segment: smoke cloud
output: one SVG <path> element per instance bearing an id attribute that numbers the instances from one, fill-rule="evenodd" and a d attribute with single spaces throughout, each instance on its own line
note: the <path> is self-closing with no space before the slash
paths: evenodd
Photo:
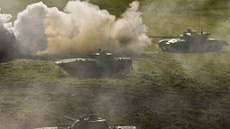
<path id="1" fill-rule="evenodd" d="M 9 14 L 1 14 L 0 12 L 0 59 L 8 58 L 12 53 L 10 53 L 13 48 L 15 41 L 14 33 L 13 29 L 12 24 L 13 23 L 9 22 L 12 16 Z M 0 10 L 1 12 L 1 7 Z"/>
<path id="2" fill-rule="evenodd" d="M 99 49 L 103 49 L 108 50 L 116 54 L 130 55 L 139 54 L 143 51 L 143 48 L 149 44 L 150 40 L 146 37 L 147 27 L 143 24 L 140 11 L 138 11 L 140 2 L 134 1 L 123 15 L 118 19 L 105 10 L 100 10 L 98 6 L 77 0 L 75 1 L 69 1 L 63 11 L 59 11 L 56 7 L 50 8 L 41 2 L 30 5 L 23 11 L 19 13 L 13 27 L 5 24 L 11 17 L 11 15 L 0 14 L 1 19 L 0 23 L 2 30 L 10 32 L 3 26 L 11 27 L 16 38 L 17 52 L 24 56 L 39 55 L 45 55 L 43 54 L 52 55 L 77 54 L 88 54 L 96 51 Z"/>
<path id="3" fill-rule="evenodd" d="M 45 31 L 45 20 L 47 16 L 47 5 L 46 7 L 42 2 L 27 6 L 26 10 L 25 10 L 18 14 L 17 19 L 14 23 L 14 27 L 17 33 L 17 42 L 19 49 L 20 53 L 24 55 L 30 55 L 28 54 L 34 55 L 39 51 L 45 49 L 47 45 L 46 34 L 44 33 Z"/>

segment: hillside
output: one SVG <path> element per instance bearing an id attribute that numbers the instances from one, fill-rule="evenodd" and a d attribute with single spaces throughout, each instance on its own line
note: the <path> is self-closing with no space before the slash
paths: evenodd
<path id="1" fill-rule="evenodd" d="M 230 47 L 226 46 L 220 52 L 202 53 L 174 53 L 162 52 L 157 46 L 158 39 L 153 39 L 152 44 L 145 48 L 144 53 L 139 57 L 131 57 L 133 61 L 133 72 L 123 78 L 91 78 L 81 79 L 69 76 L 64 70 L 54 64 L 53 60 L 27 59 L 17 59 L 0 63 L 0 129 L 20 129 L 68 124 L 72 123 L 60 116 L 66 116 L 77 118 L 88 114 L 92 109 L 109 120 L 110 125 L 136 125 L 137 129 L 172 128 L 212 128 L 225 129 L 230 126 L 230 78 Z M 148 35 L 178 35 L 190 27 L 199 31 L 201 25 L 205 31 L 211 32 L 211 37 L 223 39 L 230 42 L 228 34 L 229 30 L 229 15 L 230 3 L 226 0 L 201 0 L 198 4 L 190 0 L 177 0 L 173 2 L 169 0 L 160 1 L 142 0 L 140 10 L 142 13 L 143 22 L 148 26 Z M 119 17 L 128 6 L 131 0 L 112 0 L 108 1 L 96 0 L 89 1 L 97 5 L 102 9 L 107 9 L 110 13 Z M 2 11 L 15 15 L 29 4 L 36 1 L 21 1 L 17 3 L 15 10 L 9 8 L 15 1 L 11 0 L 5 1 L 0 0 L 0 4 Z M 56 6 L 62 9 L 68 1 L 58 1 L 50 0 L 43 2 L 50 6 Z M 46 111 L 52 112 L 60 115 L 59 117 Z"/>

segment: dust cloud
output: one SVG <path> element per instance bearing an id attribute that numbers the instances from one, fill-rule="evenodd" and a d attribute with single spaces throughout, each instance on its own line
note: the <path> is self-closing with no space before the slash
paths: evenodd
<path id="1" fill-rule="evenodd" d="M 6 26 L 12 29 L 16 38 L 16 50 L 18 54 L 23 56 L 44 55 L 54 55 L 77 54 L 88 54 L 96 51 L 99 49 L 103 49 L 108 50 L 116 54 L 131 55 L 139 54 L 143 52 L 143 50 L 150 42 L 146 35 L 147 31 L 147 27 L 143 24 L 141 16 L 142 14 L 138 11 L 140 2 L 135 1 L 129 5 L 131 6 L 122 14 L 121 18 L 117 18 L 109 13 L 107 10 L 102 10 L 97 6 L 84 1 L 69 1 L 63 11 L 58 10 L 56 7 L 49 8 L 44 3 L 40 2 L 27 6 L 25 10 L 19 13 L 16 20 L 14 21 L 13 26 Z M 1 23 L 13 25 L 11 23 L 7 23 L 11 17 L 10 13 L 7 15 L 1 14 Z M 6 15 L 8 19 L 5 19 Z"/>
<path id="2" fill-rule="evenodd" d="M 1 14 L 0 12 L 0 59 L 8 58 L 12 53 L 9 52 L 12 50 L 15 43 L 15 38 L 13 29 L 12 24 L 12 23 L 8 21 L 10 20 L 12 16 L 9 14 Z M 0 11 L 1 13 L 1 9 L 0 7 Z"/>

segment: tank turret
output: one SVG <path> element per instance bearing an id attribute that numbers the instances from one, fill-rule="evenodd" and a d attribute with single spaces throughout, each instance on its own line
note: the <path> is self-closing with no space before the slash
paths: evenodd
<path id="1" fill-rule="evenodd" d="M 89 116 L 85 117 L 81 117 L 77 119 L 70 118 L 65 116 L 62 118 L 64 118 L 73 122 L 72 124 L 65 126 L 48 127 L 44 127 L 36 128 L 34 129 L 136 129 L 136 126 L 109 126 L 109 125 L 106 119 L 104 118 L 99 117 L 96 113 L 91 113 Z"/>
<path id="2" fill-rule="evenodd" d="M 98 117 L 98 115 L 94 113 L 95 114 L 90 114 L 88 117 L 84 118 L 78 118 L 80 119 L 76 121 L 68 128 L 71 129 L 109 129 L 109 126 L 106 120 L 107 119 L 105 119 Z"/>
<path id="3" fill-rule="evenodd" d="M 148 37 L 152 38 L 165 38 L 167 39 L 160 40 L 158 43 L 159 49 L 160 47 L 163 51 L 170 52 L 215 52 L 221 50 L 223 46 L 228 45 L 228 44 L 226 41 L 218 39 L 210 38 L 209 37 L 210 33 L 201 31 L 202 32 L 197 32 L 191 29 L 186 30 L 188 31 L 183 32 L 183 34 L 179 34 L 179 35 L 172 38 L 169 36 L 156 36 L 158 37 L 150 36 Z"/>

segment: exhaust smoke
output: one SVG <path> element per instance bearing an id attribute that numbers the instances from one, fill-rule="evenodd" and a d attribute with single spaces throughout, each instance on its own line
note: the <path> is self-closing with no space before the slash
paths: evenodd
<path id="1" fill-rule="evenodd" d="M 59 11 L 56 7 L 50 8 L 41 2 L 30 5 L 28 5 L 26 9 L 18 14 L 17 18 L 14 23 L 12 28 L 16 39 L 17 52 L 21 55 L 25 56 L 42 55 L 54 55 L 77 54 L 88 54 L 96 51 L 99 49 L 105 49 L 117 54 L 130 55 L 134 55 L 142 53 L 144 47 L 148 45 L 151 41 L 146 37 L 147 28 L 142 21 L 141 14 L 138 10 L 140 2 L 134 1 L 122 16 L 118 19 L 105 10 L 100 10 L 98 6 L 77 0 L 75 1 L 69 1 L 63 11 Z M 2 20 L 3 15 L 1 14 L 1 22 L 6 23 L 10 18 L 8 14 L 8 20 Z"/>

